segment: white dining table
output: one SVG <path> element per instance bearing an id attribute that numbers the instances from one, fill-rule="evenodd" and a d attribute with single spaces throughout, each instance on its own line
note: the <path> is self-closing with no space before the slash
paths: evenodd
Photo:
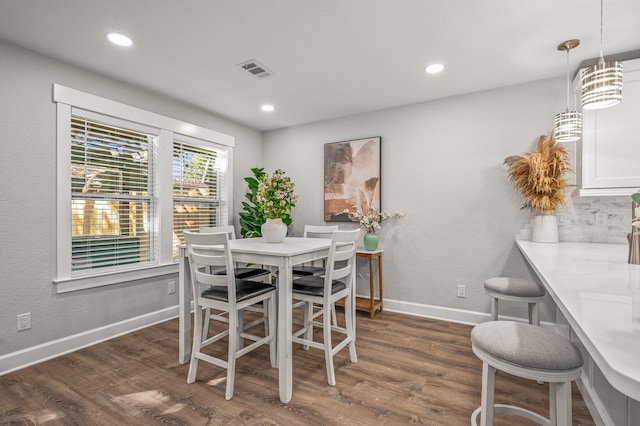
<path id="1" fill-rule="evenodd" d="M 292 396 L 292 266 L 328 257 L 331 239 L 286 237 L 283 243 L 266 243 L 263 238 L 240 239 L 230 240 L 229 244 L 234 262 L 248 263 L 278 268 L 278 310 L 277 343 L 279 378 L 279 390 L 280 400 L 284 403 L 288 403 Z M 179 262 L 179 363 L 184 364 L 190 361 L 191 350 L 191 307 L 192 295 L 190 270 L 185 248 L 181 246 Z"/>

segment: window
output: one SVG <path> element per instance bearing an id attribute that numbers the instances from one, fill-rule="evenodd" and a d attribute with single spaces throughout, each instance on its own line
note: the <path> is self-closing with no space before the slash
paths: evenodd
<path id="1" fill-rule="evenodd" d="M 58 181 L 57 185 L 58 267 L 56 281 L 58 293 L 162 275 L 178 271 L 175 262 L 178 256 L 184 230 L 196 230 L 201 226 L 214 226 L 227 224 L 232 181 L 227 178 L 234 139 L 227 135 L 54 84 L 54 100 L 57 104 Z"/>
<path id="2" fill-rule="evenodd" d="M 225 158 L 223 152 L 217 152 L 208 148 L 199 147 L 185 142 L 174 141 L 173 148 L 173 234 L 174 241 L 173 248 L 173 257 L 177 258 L 179 254 L 178 246 L 184 243 L 183 230 L 196 230 L 203 226 L 215 226 L 226 225 L 226 209 L 223 209 L 225 196 L 224 174 Z"/>
<path id="3" fill-rule="evenodd" d="M 136 264 L 156 264 L 158 255 L 153 248 L 156 235 L 153 175 L 149 167 L 149 152 L 157 138 L 157 134 L 137 132 L 79 117 L 71 116 L 71 148 L 70 152 L 71 170 L 71 230 L 72 236 L 71 273 L 112 268 L 118 270 L 118 266 Z"/>

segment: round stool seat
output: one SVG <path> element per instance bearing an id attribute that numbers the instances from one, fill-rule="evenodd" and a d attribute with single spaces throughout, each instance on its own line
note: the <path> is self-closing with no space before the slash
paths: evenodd
<path id="1" fill-rule="evenodd" d="M 553 331 L 525 323 L 507 321 L 482 323 L 474 327 L 471 334 L 471 340 L 475 352 L 480 350 L 480 355 L 488 355 L 492 358 L 522 369 L 537 370 L 541 373 L 545 371 L 550 373 L 572 371 L 583 366 L 582 356 L 578 349 L 567 339 Z"/>
<path id="2" fill-rule="evenodd" d="M 541 298 L 545 296 L 545 290 L 534 282 L 524 279 L 509 277 L 494 277 L 485 281 L 484 286 L 485 290 L 494 294 L 510 296 L 521 298 Z"/>
<path id="3" fill-rule="evenodd" d="M 492 321 L 476 325 L 471 332 L 472 349 L 474 353 L 483 363 L 483 374 L 482 405 L 471 415 L 472 425 L 476 424 L 480 416 L 482 425 L 492 425 L 495 414 L 504 413 L 511 414 L 526 418 L 539 424 L 571 426 L 571 381 L 579 379 L 584 361 L 578 348 L 567 339 L 552 331 L 531 324 L 509 321 Z M 539 414 L 513 405 L 494 404 L 494 378 L 496 369 L 516 376 L 549 383 L 550 401 L 550 419 L 545 418 Z"/>
<path id="4" fill-rule="evenodd" d="M 543 301 L 546 293 L 544 289 L 532 281 L 520 278 L 506 277 L 495 277 L 486 280 L 484 284 L 485 293 L 492 298 L 491 308 L 492 320 L 498 321 L 498 300 L 503 300 L 511 302 L 516 302 L 527 303 L 528 307 L 529 323 L 539 326 L 538 303 Z"/>

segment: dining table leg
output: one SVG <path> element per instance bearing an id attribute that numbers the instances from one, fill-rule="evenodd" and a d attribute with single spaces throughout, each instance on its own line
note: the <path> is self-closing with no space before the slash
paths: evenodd
<path id="1" fill-rule="evenodd" d="M 279 266 L 278 301 L 278 320 L 277 339 L 279 378 L 279 393 L 281 402 L 288 403 L 292 397 L 292 266 L 290 258 L 286 258 L 284 265 Z"/>
<path id="2" fill-rule="evenodd" d="M 190 361 L 191 351 L 191 302 L 192 298 L 190 280 L 190 268 L 188 260 L 184 252 L 185 248 L 181 248 L 179 264 L 179 284 L 178 288 L 179 296 L 179 364 L 185 364 Z"/>

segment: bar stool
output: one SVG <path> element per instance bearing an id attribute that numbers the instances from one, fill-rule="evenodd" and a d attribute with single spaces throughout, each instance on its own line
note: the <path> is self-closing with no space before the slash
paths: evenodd
<path id="1" fill-rule="evenodd" d="M 528 303 L 529 324 L 539 325 L 538 303 L 543 301 L 546 293 L 544 289 L 532 281 L 524 279 L 509 277 L 495 277 L 486 280 L 484 284 L 485 293 L 492 298 L 491 313 L 494 321 L 498 321 L 498 300 L 502 300 Z"/>
<path id="2" fill-rule="evenodd" d="M 483 361 L 481 406 L 472 413 L 471 424 L 475 426 L 480 416 L 481 426 L 492 426 L 495 414 L 504 413 L 516 415 L 544 425 L 572 426 L 572 415 L 571 382 L 580 377 L 583 361 L 580 351 L 568 340 L 553 331 L 521 322 L 507 321 L 493 321 L 476 325 L 471 333 L 472 349 L 475 355 Z M 496 369 L 519 377 L 549 383 L 550 419 L 520 407 L 494 403 L 494 387 Z"/>

